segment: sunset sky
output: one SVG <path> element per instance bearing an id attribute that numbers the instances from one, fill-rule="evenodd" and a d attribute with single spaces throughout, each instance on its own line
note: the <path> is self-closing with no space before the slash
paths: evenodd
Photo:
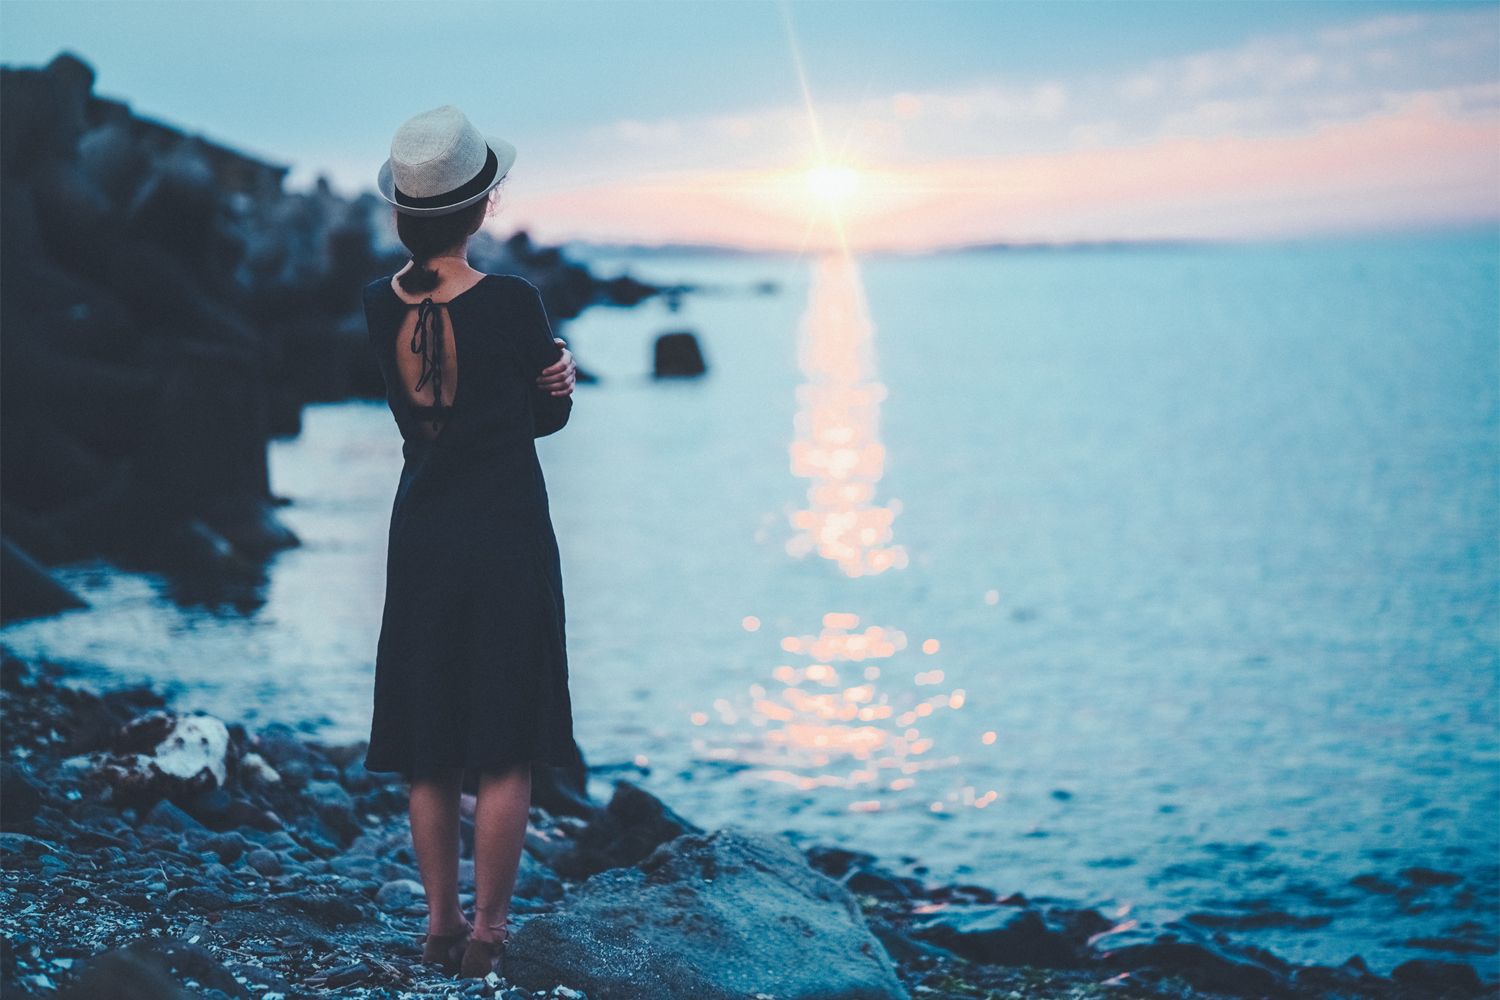
<path id="1" fill-rule="evenodd" d="M 481 130 L 509 137 L 521 151 L 505 190 L 503 228 L 523 225 L 541 240 L 703 241 L 780 249 L 826 244 L 841 232 L 854 247 L 922 248 L 994 240 L 1276 237 L 1500 221 L 1500 8 L 1493 4 L 1381 3 L 1232 3 L 776 2 L 341 3 L 317 2 L 96 3 L 4 0 L 0 4 L 0 58 L 8 65 L 36 65 L 69 48 L 96 67 L 96 92 L 129 100 L 135 110 L 293 167 L 289 187 L 304 188 L 321 172 L 344 194 L 369 187 L 396 127 L 408 116 L 446 102 L 461 106 Z"/>

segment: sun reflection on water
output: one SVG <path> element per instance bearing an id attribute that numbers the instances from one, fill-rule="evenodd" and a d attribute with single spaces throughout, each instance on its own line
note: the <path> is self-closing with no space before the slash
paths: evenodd
<path id="1" fill-rule="evenodd" d="M 809 480 L 806 508 L 791 512 L 791 523 L 798 533 L 786 543 L 788 553 L 799 558 L 815 551 L 853 578 L 908 565 L 904 547 L 892 543 L 892 524 L 901 507 L 898 500 L 877 504 L 875 486 L 885 470 L 885 450 L 879 436 L 879 409 L 887 388 L 876 377 L 871 348 L 872 328 L 856 261 L 846 254 L 828 254 L 817 259 L 813 270 L 808 308 L 802 320 L 799 365 L 805 381 L 797 388 L 798 409 L 790 452 L 792 474 Z"/>
<path id="2" fill-rule="evenodd" d="M 842 807 L 853 812 L 878 812 L 899 802 L 941 814 L 957 808 L 984 808 L 1003 796 L 996 790 L 980 791 L 950 779 L 946 788 L 919 788 L 923 774 L 965 763 L 961 754 L 940 752 L 928 730 L 937 715 L 965 708 L 966 691 L 949 686 L 938 637 L 925 636 L 911 641 L 902 629 L 865 621 L 853 611 L 831 611 L 823 615 L 818 630 L 781 635 L 778 645 L 783 660 L 735 697 L 715 697 L 710 709 L 691 712 L 695 751 L 708 759 L 735 765 L 740 780 L 757 779 L 809 793 L 839 790 L 852 793 Z M 879 408 L 887 393 L 873 367 L 872 328 L 856 261 L 845 253 L 817 258 L 800 330 L 798 406 L 790 452 L 792 474 L 808 481 L 806 507 L 789 515 L 795 534 L 785 546 L 798 559 L 814 552 L 837 568 L 846 588 L 859 586 L 852 579 L 908 567 L 907 551 L 893 540 L 892 526 L 900 502 L 877 503 L 875 486 L 885 470 L 886 453 L 879 434 Z M 758 633 L 769 624 L 749 613 L 739 621 L 744 633 Z M 930 728 L 952 734 L 956 727 L 937 723 Z M 974 746 L 995 744 L 992 730 Z"/>
<path id="3" fill-rule="evenodd" d="M 934 740 L 924 735 L 918 723 L 935 712 L 962 708 L 963 691 L 924 691 L 916 677 L 872 661 L 893 661 L 907 649 L 907 638 L 900 630 L 862 623 L 855 614 L 829 612 L 817 634 L 785 636 L 780 648 L 802 662 L 777 664 L 768 682 L 752 684 L 737 702 L 721 697 L 712 704 L 718 720 L 736 745 L 711 748 L 705 739 L 700 748 L 715 757 L 757 765 L 756 776 L 806 790 L 831 787 L 899 792 L 915 787 L 914 774 L 959 763 L 957 755 L 934 755 Z M 712 721 L 708 712 L 695 712 L 691 721 L 703 727 Z M 865 800 L 848 808 L 878 808 L 878 800 Z M 738 726 L 743 718 L 752 728 L 746 732 Z"/>

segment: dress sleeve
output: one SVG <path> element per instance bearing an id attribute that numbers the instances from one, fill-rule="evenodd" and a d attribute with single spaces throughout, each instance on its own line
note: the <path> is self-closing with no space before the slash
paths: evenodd
<path id="1" fill-rule="evenodd" d="M 385 359 L 381 357 L 377 343 L 376 330 L 380 319 L 377 308 L 374 304 L 376 296 L 375 290 L 379 282 L 387 279 L 378 279 L 364 287 L 362 294 L 362 302 L 367 331 L 367 340 L 371 360 L 379 372 L 389 395 L 389 385 L 386 369 Z"/>
<path id="2" fill-rule="evenodd" d="M 523 278 L 517 277 L 519 322 L 518 349 L 525 375 L 531 382 L 534 437 L 547 436 L 561 429 L 568 421 L 572 407 L 572 396 L 553 396 L 550 392 L 535 385 L 535 379 L 545 367 L 552 365 L 562 357 L 562 350 L 555 342 L 539 290 Z"/>

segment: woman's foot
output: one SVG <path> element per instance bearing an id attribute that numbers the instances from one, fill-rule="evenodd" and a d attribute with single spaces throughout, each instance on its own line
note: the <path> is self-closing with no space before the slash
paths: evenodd
<path id="1" fill-rule="evenodd" d="M 503 973 L 503 960 L 506 946 L 510 935 L 508 929 L 491 930 L 486 932 L 491 936 L 479 937 L 480 929 L 476 929 L 475 933 L 468 938 L 460 963 L 459 978 L 483 978 L 496 971 Z M 497 970 L 497 959 L 500 965 Z"/>
<path id="2" fill-rule="evenodd" d="M 465 946 L 473 928 L 460 913 L 440 923 L 429 922 L 428 931 L 422 940 L 423 949 L 422 962 L 442 965 L 446 971 L 452 972 L 458 966 L 460 950 Z"/>

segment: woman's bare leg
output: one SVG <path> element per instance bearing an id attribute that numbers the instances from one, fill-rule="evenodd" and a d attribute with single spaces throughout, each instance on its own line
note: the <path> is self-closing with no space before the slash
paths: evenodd
<path id="1" fill-rule="evenodd" d="M 505 937 L 510 903 L 517 875 L 529 814 L 531 790 L 530 764 L 519 764 L 501 771 L 480 773 L 478 780 L 478 793 L 476 797 L 474 852 L 476 891 L 473 937 L 492 942 Z"/>
<path id="2" fill-rule="evenodd" d="M 457 885 L 459 848 L 459 802 L 461 771 L 456 769 L 443 775 L 413 779 L 409 795 L 409 811 L 413 845 L 428 905 L 428 935 L 453 935 L 466 929 L 468 925 L 459 902 Z"/>

